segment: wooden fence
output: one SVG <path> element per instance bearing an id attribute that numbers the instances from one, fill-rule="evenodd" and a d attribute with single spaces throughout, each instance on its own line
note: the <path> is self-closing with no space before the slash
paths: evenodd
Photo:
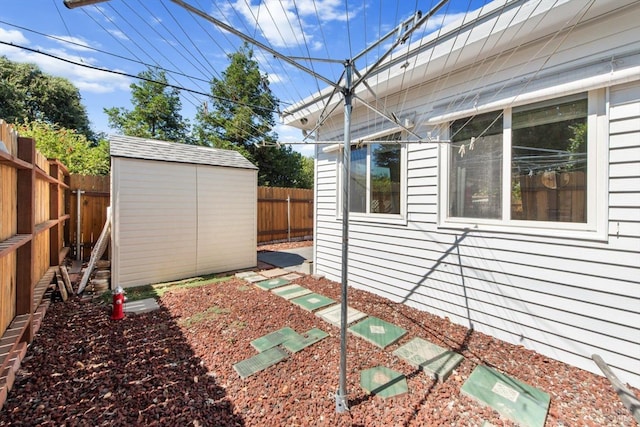
<path id="1" fill-rule="evenodd" d="M 71 256 L 75 259 L 88 259 L 91 254 L 91 250 L 99 237 L 106 221 L 107 209 L 110 205 L 110 176 L 88 176 L 75 174 L 70 176 L 70 193 L 68 211 L 71 216 L 68 229 L 64 231 L 71 245 Z M 78 211 L 80 215 L 80 226 L 78 229 Z M 78 204 L 78 194 L 80 190 L 80 204 Z"/>
<path id="2" fill-rule="evenodd" d="M 313 190 L 305 189 L 270 187 L 258 187 L 257 228 L 258 232 L 257 239 L 258 243 L 311 239 L 313 234 Z"/>
<path id="3" fill-rule="evenodd" d="M 56 160 L 49 160 L 36 151 L 34 139 L 20 137 L 12 127 L 0 121 L 0 337 L 0 407 L 8 390 L 11 386 L 17 359 L 19 363 L 26 350 L 26 344 L 32 340 L 43 311 L 43 296 L 55 276 L 55 269 L 67 255 L 68 251 L 62 230 L 69 217 L 65 212 L 69 175 L 64 165 Z"/>
<path id="4" fill-rule="evenodd" d="M 313 234 L 313 190 L 305 189 L 266 187 L 258 187 L 257 214 L 257 243 L 262 243 L 294 240 L 311 239 Z M 88 259 L 92 248 L 100 235 L 106 219 L 106 212 L 110 202 L 110 176 L 93 176 L 71 175 L 68 208 L 71 218 L 64 235 L 71 244 L 72 257 L 77 258 L 78 252 L 81 259 Z M 77 191 L 80 191 L 80 231 L 77 225 L 78 199 Z"/>

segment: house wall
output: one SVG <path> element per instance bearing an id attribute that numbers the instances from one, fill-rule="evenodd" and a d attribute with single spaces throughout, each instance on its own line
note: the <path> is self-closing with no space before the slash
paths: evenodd
<path id="1" fill-rule="evenodd" d="M 122 158 L 112 158 L 113 240 L 112 282 L 114 286 L 130 287 L 256 266 L 256 256 L 255 229 L 256 172 L 251 170 Z M 239 194 L 248 196 L 242 197 L 235 198 Z"/>
<path id="2" fill-rule="evenodd" d="M 489 70 L 491 63 L 479 55 L 475 66 L 449 72 L 444 79 L 430 80 L 398 96 L 394 110 L 394 97 L 387 98 L 390 111 L 416 111 L 419 135 L 444 121 L 444 113 L 464 110 L 481 88 L 487 91 L 475 98 L 478 106 L 502 99 L 513 104 L 512 96 L 528 102 L 564 93 L 552 90 L 559 87 L 568 93 L 605 87 L 607 102 L 606 149 L 602 161 L 608 169 L 603 184 L 607 187 L 602 235 L 594 239 L 563 237 L 550 233 L 524 234 L 515 227 L 508 231 L 444 228 L 439 220 L 439 157 L 442 153 L 437 144 L 408 144 L 407 169 L 407 212 L 406 225 L 353 220 L 349 221 L 349 286 L 365 289 L 443 317 L 514 344 L 521 344 L 538 352 L 593 372 L 600 373 L 590 356 L 599 353 L 624 382 L 640 387 L 640 124 L 640 74 L 626 78 L 626 82 L 613 85 L 593 78 L 602 74 L 604 65 L 613 70 L 615 64 L 607 63 L 607 51 L 626 52 L 626 67 L 639 66 L 637 55 L 640 9 L 636 7 L 579 26 L 554 49 L 549 38 L 528 43 L 507 57 L 499 72 Z M 338 216 L 338 151 L 324 152 L 318 149 L 316 165 L 316 250 L 314 262 L 316 272 L 339 282 L 341 273 L 341 222 Z M 355 107 L 353 117 L 354 138 L 381 129 L 368 113 Z M 321 140 L 339 139 L 341 123 L 334 121 L 324 128 Z M 530 59 L 546 48 L 553 56 L 545 63 Z M 526 86 L 515 84 L 519 76 L 537 74 Z M 469 99 L 452 109 L 452 100 Z M 591 86 L 570 86 L 578 80 Z M 499 97 L 493 89 L 502 87 Z"/>

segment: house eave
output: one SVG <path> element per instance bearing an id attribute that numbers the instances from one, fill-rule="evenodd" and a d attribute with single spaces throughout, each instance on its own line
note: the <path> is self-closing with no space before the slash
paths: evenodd
<path id="1" fill-rule="evenodd" d="M 480 9 L 466 14 L 463 18 L 415 42 L 393 55 L 370 74 L 369 85 L 380 99 L 467 67 L 482 60 L 560 33 L 573 25 L 579 25 L 590 20 L 632 5 L 634 0 L 605 0 L 596 2 L 585 12 L 582 0 L 528 0 L 497 0 Z M 306 130 L 314 129 L 323 111 L 333 111 L 329 117 L 339 118 L 344 113 L 335 104 L 344 102 L 341 96 L 331 96 L 335 89 L 328 87 L 283 111 L 282 119 L 284 124 Z M 356 90 L 356 97 L 366 102 L 373 101 L 373 94 L 361 84 Z M 330 99 L 330 105 L 325 106 Z"/>

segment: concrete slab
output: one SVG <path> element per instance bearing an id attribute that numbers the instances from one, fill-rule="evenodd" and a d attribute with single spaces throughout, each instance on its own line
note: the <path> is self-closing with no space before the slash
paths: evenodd
<path id="1" fill-rule="evenodd" d="M 383 349 L 388 346 L 399 340 L 402 336 L 406 334 L 406 330 L 376 317 L 371 316 L 358 323 L 348 328 L 348 330 L 354 334 L 375 345 Z"/>
<path id="2" fill-rule="evenodd" d="M 448 350 L 421 338 L 415 338 L 404 345 L 395 350 L 393 354 L 404 360 L 412 366 L 419 368 L 435 379 L 441 382 L 445 381 L 450 375 L 453 370 L 464 360 L 463 356 L 455 352 Z"/>
<path id="3" fill-rule="evenodd" d="M 314 328 L 299 336 L 288 339 L 282 343 L 283 347 L 292 353 L 295 353 L 323 339 L 329 335 L 320 329 Z"/>
<path id="4" fill-rule="evenodd" d="M 337 304 L 330 307 L 324 308 L 316 312 L 315 314 L 322 319 L 331 324 L 341 329 L 341 304 Z M 362 319 L 367 316 L 367 314 L 347 306 L 347 325 Z"/>
<path id="5" fill-rule="evenodd" d="M 235 274 L 235 277 L 242 279 L 246 279 L 245 278 L 257 275 L 258 273 L 254 271 L 247 271 L 243 272 L 240 272 Z"/>
<path id="6" fill-rule="evenodd" d="M 311 293 L 306 295 L 295 298 L 290 300 L 292 303 L 297 305 L 306 310 L 311 312 L 315 310 L 335 303 L 335 300 L 319 294 L 315 293 Z"/>
<path id="7" fill-rule="evenodd" d="M 360 380 L 361 387 L 370 394 L 374 394 L 384 398 L 388 398 L 407 393 L 408 387 L 405 376 L 401 373 L 382 366 L 376 367 L 361 371 Z"/>
<path id="8" fill-rule="evenodd" d="M 138 300 L 129 302 L 125 302 L 123 309 L 124 313 L 135 314 L 140 314 L 152 311 L 159 309 L 159 306 L 155 298 L 148 298 L 146 299 Z"/>
<path id="9" fill-rule="evenodd" d="M 544 427 L 550 402 L 549 394 L 488 367 L 479 364 L 461 388 L 462 393 L 494 409 L 507 418 L 525 427 Z"/>
<path id="10" fill-rule="evenodd" d="M 289 281 L 280 277 L 279 278 L 275 278 L 266 280 L 256 283 L 257 284 L 255 285 L 264 290 L 269 290 L 286 285 L 290 283 Z"/>
<path id="11" fill-rule="evenodd" d="M 295 284 L 291 284 L 271 290 L 271 292 L 275 294 L 288 300 L 305 295 L 312 293 L 310 290 L 299 285 Z"/>
<path id="12" fill-rule="evenodd" d="M 244 280 L 250 283 L 255 283 L 267 280 L 267 277 L 263 276 L 259 274 L 256 274 L 256 275 L 245 277 Z"/>
<path id="13" fill-rule="evenodd" d="M 241 378 L 246 378 L 275 364 L 283 360 L 288 357 L 288 353 L 284 350 L 278 347 L 274 347 L 249 358 L 232 365 Z"/>
<path id="14" fill-rule="evenodd" d="M 285 279 L 291 281 L 298 279 L 302 277 L 303 276 L 297 273 L 290 273 L 281 277 Z"/>
<path id="15" fill-rule="evenodd" d="M 258 253 L 258 260 L 271 265 L 285 269 L 289 271 L 295 271 L 304 273 L 308 268 L 308 262 L 306 266 L 304 261 L 312 261 L 313 255 L 313 246 L 306 246 L 308 247 L 295 248 L 278 251 L 264 251 Z"/>
<path id="16" fill-rule="evenodd" d="M 281 268 L 276 268 L 272 269 L 259 271 L 261 272 L 259 274 L 268 278 L 272 278 L 285 275 L 289 273 L 290 272 Z"/>
<path id="17" fill-rule="evenodd" d="M 296 331 L 289 327 L 285 327 L 276 331 L 263 336 L 254 340 L 250 343 L 258 352 L 262 352 L 269 349 L 277 346 L 290 339 L 297 338 L 303 338 Z"/>

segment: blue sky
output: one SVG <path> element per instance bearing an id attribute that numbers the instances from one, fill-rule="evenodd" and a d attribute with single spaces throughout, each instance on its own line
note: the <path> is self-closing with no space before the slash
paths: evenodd
<path id="1" fill-rule="evenodd" d="M 145 70 L 147 64 L 165 69 L 170 82 L 193 92 L 182 91 L 183 117 L 194 120 L 197 107 L 206 101 L 206 96 L 194 92 L 209 93 L 210 77 L 219 78 L 229 63 L 227 55 L 237 50 L 242 41 L 238 36 L 221 30 L 203 18 L 194 15 L 169 0 L 114 0 L 71 10 L 65 7 L 62 0 L 21 0 L 3 3 L 0 14 L 0 53 L 13 61 L 34 63 L 47 73 L 67 78 L 79 88 L 94 131 L 112 133 L 102 108 L 117 107 L 131 108 L 129 86 L 136 79 L 95 69 L 106 69 L 134 76 Z M 439 2 L 432 0 L 364 0 L 356 1 L 334 0 L 187 0 L 189 4 L 226 23 L 284 55 L 291 57 L 343 60 L 357 54 L 419 11 L 426 13 Z M 271 88 L 280 101 L 281 110 L 327 86 L 307 74 L 260 50 L 254 49 L 261 69 L 268 76 Z M 461 17 L 468 11 L 480 8 L 487 0 L 449 0 L 438 13 L 414 34 L 415 39 Z M 320 61 L 297 61 L 332 81 L 336 81 L 343 69 L 343 65 Z M 282 142 L 301 141 L 299 130 L 277 124 L 276 130 Z M 356 64 L 360 69 L 373 62 L 388 47 L 382 44 Z M 293 145 L 295 149 L 307 156 L 313 153 L 313 146 Z M 91 67 L 77 66 L 56 57 Z"/>

